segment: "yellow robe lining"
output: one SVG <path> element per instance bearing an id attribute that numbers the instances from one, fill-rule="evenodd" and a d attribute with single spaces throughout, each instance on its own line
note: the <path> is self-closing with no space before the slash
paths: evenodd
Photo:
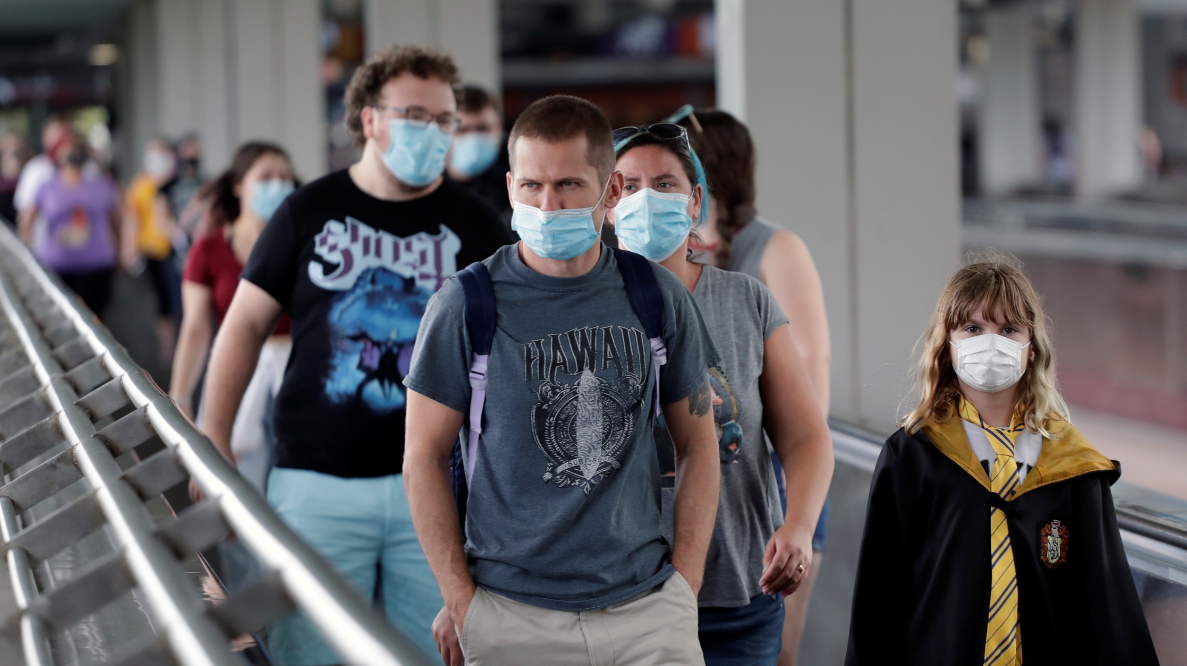
<path id="1" fill-rule="evenodd" d="M 1064 422 L 1051 423 L 1052 434 L 1063 434 L 1056 440 L 1044 438 L 1039 458 L 1034 467 L 1010 499 L 1016 499 L 1025 493 L 1040 487 L 1092 472 L 1114 470 L 1120 465 L 1096 451 L 1074 427 Z M 945 455 L 971 475 L 987 490 L 991 490 L 990 480 L 968 442 L 961 419 L 955 415 L 943 424 L 933 421 L 924 426 L 924 430 L 931 442 Z"/>

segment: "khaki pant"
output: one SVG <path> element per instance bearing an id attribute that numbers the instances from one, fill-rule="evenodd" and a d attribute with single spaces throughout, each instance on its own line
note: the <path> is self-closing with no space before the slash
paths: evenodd
<path id="1" fill-rule="evenodd" d="M 687 665 L 703 666 L 704 662 L 698 638 L 698 610 L 695 596 L 686 580 L 676 572 L 663 584 L 642 595 L 616 605 L 585 612 L 570 612 L 547 609 L 511 600 L 479 588 L 467 612 L 461 642 L 466 666 L 633 666 Z"/>

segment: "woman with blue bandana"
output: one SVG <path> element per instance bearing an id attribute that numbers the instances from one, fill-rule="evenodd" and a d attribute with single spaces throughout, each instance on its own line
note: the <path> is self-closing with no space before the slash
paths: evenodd
<path id="1" fill-rule="evenodd" d="M 720 501 L 699 599 L 699 637 L 707 665 L 775 665 L 781 650 L 785 595 L 794 594 L 812 566 L 812 537 L 831 479 L 833 463 L 829 433 L 783 313 L 767 288 L 752 277 L 693 262 L 687 250 L 693 227 L 704 223 L 708 190 L 703 170 L 683 128 L 672 123 L 619 129 L 615 132 L 617 168 L 625 178 L 623 196 L 611 216 L 621 246 L 662 264 L 683 281 L 699 307 L 723 362 L 710 373 L 721 463 Z M 787 511 L 782 510 L 775 474 L 763 435 L 764 429 L 788 472 Z M 660 422 L 655 433 L 663 475 L 676 478 L 671 441 Z M 664 512 L 670 527 L 673 489 L 664 484 Z"/>
<path id="2" fill-rule="evenodd" d="M 187 416 L 194 417 L 192 399 L 210 347 L 215 327 L 224 319 L 235 293 L 243 267 L 269 219 L 295 186 L 291 161 L 283 148 L 270 143 L 254 142 L 245 144 L 238 149 L 229 168 L 203 188 L 198 196 L 209 202 L 209 214 L 212 230 L 196 242 L 187 257 L 182 282 L 183 318 L 171 375 L 170 394 Z M 231 446 L 241 470 L 261 491 L 272 453 L 272 443 L 266 435 L 268 412 L 266 408 L 276 393 L 291 346 L 288 318 L 283 318 L 265 344 L 250 389 L 245 396 L 234 426 Z"/>

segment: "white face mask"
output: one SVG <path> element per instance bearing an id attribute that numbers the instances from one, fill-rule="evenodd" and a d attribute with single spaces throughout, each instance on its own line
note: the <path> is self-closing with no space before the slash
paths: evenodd
<path id="1" fill-rule="evenodd" d="M 997 334 L 983 334 L 956 342 L 949 341 L 957 350 L 957 376 L 972 388 L 987 393 L 999 392 L 1011 387 L 1019 381 L 1023 374 L 1022 361 L 1024 350 L 1030 343 L 1023 344 Z"/>
<path id="2" fill-rule="evenodd" d="M 175 160 L 172 154 L 164 151 L 153 149 L 149 149 L 144 156 L 144 168 L 146 173 L 155 178 L 166 178 L 172 175 L 175 168 Z"/>

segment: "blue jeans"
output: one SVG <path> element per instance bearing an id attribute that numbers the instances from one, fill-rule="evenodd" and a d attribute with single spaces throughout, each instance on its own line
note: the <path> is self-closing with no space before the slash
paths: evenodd
<path id="1" fill-rule="evenodd" d="M 444 604 L 413 528 L 401 474 L 372 478 L 343 478 L 305 470 L 274 468 L 268 478 L 267 499 L 278 515 L 353 584 L 370 601 L 381 592 L 388 620 L 429 656 L 438 659 L 430 624 Z M 276 664 L 284 666 L 317 666 L 341 663 L 341 658 L 322 638 L 310 619 L 298 611 L 268 627 L 268 645 Z"/>
<path id="2" fill-rule="evenodd" d="M 737 608 L 701 608 L 699 618 L 699 637 L 705 660 L 706 666 L 775 666 L 782 647 L 782 635 L 785 613 L 782 595 L 759 594 L 751 598 L 749 605 Z"/>

